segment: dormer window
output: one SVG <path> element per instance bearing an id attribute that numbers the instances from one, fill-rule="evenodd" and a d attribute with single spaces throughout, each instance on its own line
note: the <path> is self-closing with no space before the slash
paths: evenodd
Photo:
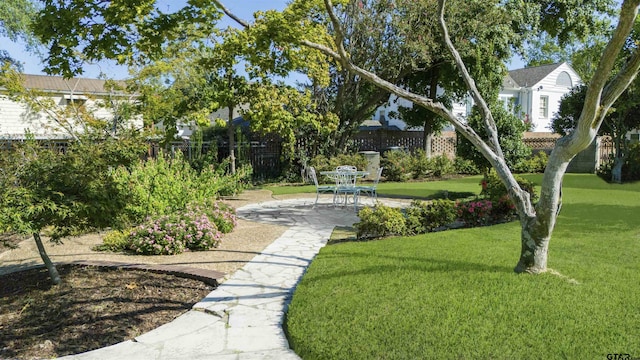
<path id="1" fill-rule="evenodd" d="M 573 83 L 570 75 L 565 71 L 562 71 L 558 76 L 556 80 L 556 85 L 565 87 L 570 88 L 573 86 Z"/>
<path id="2" fill-rule="evenodd" d="M 64 100 L 66 105 L 70 105 L 81 106 L 85 104 L 88 98 L 86 96 L 78 95 L 64 95 Z"/>

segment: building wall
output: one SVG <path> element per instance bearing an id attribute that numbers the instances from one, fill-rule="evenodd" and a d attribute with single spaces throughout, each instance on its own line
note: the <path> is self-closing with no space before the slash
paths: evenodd
<path id="1" fill-rule="evenodd" d="M 25 104 L 13 101 L 6 97 L 0 95 L 0 137 L 11 138 L 22 138 L 27 130 L 33 134 L 36 138 L 68 138 L 69 136 L 65 131 L 61 130 L 46 112 L 32 113 Z M 112 111 L 99 106 L 100 99 L 87 98 L 84 106 L 93 113 L 96 118 L 109 121 L 113 119 Z M 56 105 L 62 108 L 66 106 L 67 100 L 63 94 L 52 94 L 51 97 Z M 134 120 L 134 126 L 140 128 L 143 123 L 141 118 Z M 82 131 L 79 126 L 75 126 L 74 131 Z"/>
<path id="2" fill-rule="evenodd" d="M 569 92 L 572 86 L 575 86 L 581 83 L 580 76 L 566 64 L 562 64 L 538 83 L 526 88 L 521 89 L 520 95 L 522 106 L 522 111 L 529 116 L 530 121 L 535 125 L 534 132 L 545 132 L 550 131 L 551 120 L 558 110 L 563 95 Z M 571 80 L 571 86 L 557 85 L 558 76 L 563 72 L 567 73 Z M 548 107 L 546 116 L 542 116 L 540 109 L 541 97 L 547 97 L 548 101 Z"/>

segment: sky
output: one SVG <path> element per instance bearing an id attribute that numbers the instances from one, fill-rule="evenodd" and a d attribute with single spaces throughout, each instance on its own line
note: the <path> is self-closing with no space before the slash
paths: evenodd
<path id="1" fill-rule="evenodd" d="M 23 64 L 25 74 L 44 75 L 43 69 L 44 64 L 39 57 L 26 51 L 24 43 L 14 43 L 7 38 L 0 36 L 0 49 L 7 50 L 12 57 Z M 224 5 L 242 19 L 252 20 L 254 11 L 274 9 L 281 10 L 286 6 L 287 0 L 223 0 Z M 115 62 L 106 60 L 94 65 L 87 65 L 83 66 L 84 74 L 80 77 L 93 78 L 98 78 L 101 72 L 114 79 L 119 80 L 127 78 L 129 74 L 127 68 L 123 66 L 118 66 Z M 182 7 L 187 2 L 183 0 L 158 0 L 158 8 L 165 12 L 170 12 L 175 11 Z M 226 16 L 222 21 L 223 26 L 231 25 L 235 26 L 235 23 Z"/>
<path id="2" fill-rule="evenodd" d="M 274 9 L 280 10 L 284 8 L 288 0 L 227 0 L 223 2 L 225 6 L 242 19 L 253 20 L 252 14 L 256 11 Z M 38 56 L 25 51 L 25 45 L 22 43 L 17 43 L 11 42 L 7 37 L 0 37 L 0 49 L 7 50 L 12 57 L 22 63 L 26 74 L 43 74 L 44 64 Z M 127 68 L 123 66 L 118 66 L 115 62 L 106 60 L 96 64 L 83 66 L 84 73 L 81 77 L 92 78 L 98 78 L 102 72 L 110 78 L 118 80 L 124 79 L 129 76 Z M 176 11 L 187 2 L 183 0 L 159 0 L 159 9 L 166 12 Z M 523 64 L 521 60 L 515 59 L 508 66 L 509 69 L 521 68 Z M 235 26 L 233 21 L 227 17 L 221 21 L 224 26 L 230 25 Z"/>

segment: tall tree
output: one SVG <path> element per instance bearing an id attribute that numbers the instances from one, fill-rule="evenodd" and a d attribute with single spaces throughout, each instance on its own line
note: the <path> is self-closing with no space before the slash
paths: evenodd
<path id="1" fill-rule="evenodd" d="M 584 105 L 574 131 L 557 142 L 544 173 L 539 203 L 533 204 L 528 193 L 519 186 L 507 164 L 493 115 L 485 99 L 494 99 L 496 92 L 495 81 L 501 81 L 505 68 L 503 64 L 504 52 L 510 49 L 509 35 L 513 33 L 536 37 L 543 31 L 562 39 L 565 34 L 590 28 L 594 2 L 577 0 L 449 1 L 439 0 L 435 11 L 424 11 L 425 2 L 409 2 L 412 13 L 437 22 L 441 36 L 440 40 L 449 53 L 480 112 L 487 136 L 486 140 L 442 103 L 408 90 L 402 84 L 388 81 L 369 69 L 354 62 L 348 52 L 348 41 L 335 9 L 350 3 L 342 0 L 335 7 L 331 0 L 293 1 L 284 12 L 266 12 L 250 24 L 234 15 L 218 1 L 202 3 L 194 1 L 188 8 L 190 14 L 200 15 L 221 9 L 253 34 L 251 44 L 274 56 L 276 68 L 283 71 L 290 70 L 302 64 L 287 60 L 287 55 L 304 53 L 307 61 L 312 58 L 319 60 L 327 57 L 335 60 L 339 66 L 387 91 L 404 98 L 435 113 L 451 122 L 458 132 L 470 141 L 490 163 L 507 189 L 516 206 L 521 226 L 521 252 L 515 271 L 537 273 L 547 270 L 548 247 L 561 204 L 561 185 L 563 176 L 570 161 L 593 141 L 608 110 L 634 79 L 640 67 L 640 53 L 636 48 L 618 73 L 611 79 L 615 62 L 625 43 L 636 41 L 630 35 L 636 18 L 640 0 L 624 0 L 620 8 L 616 28 L 610 37 L 586 93 Z M 86 24 L 100 12 L 81 11 L 84 1 L 74 0 L 64 4 L 47 0 L 43 20 L 48 34 L 40 34 L 44 42 L 51 46 L 49 63 L 61 70 L 73 68 L 77 46 L 88 52 L 97 46 L 102 51 L 92 52 L 92 56 L 105 56 L 131 52 L 132 44 L 150 45 L 156 42 L 154 36 L 140 36 L 147 41 L 130 41 L 131 23 L 138 25 L 141 19 L 155 23 L 144 16 L 153 12 L 134 13 L 129 10 L 130 17 L 119 17 L 107 21 L 117 21 L 123 34 L 122 41 L 114 42 L 103 37 L 104 31 Z M 457 21 L 474 28 L 478 33 L 472 32 L 466 37 L 458 37 L 449 27 Z M 325 21 L 326 16 L 312 17 L 307 15 L 320 12 L 323 6 L 331 21 L 332 30 L 328 31 Z M 457 16 L 457 9 L 466 5 L 477 11 L 463 18 Z M 484 49 L 489 34 L 508 46 L 490 46 Z M 478 55 L 465 61 L 463 49 L 476 50 Z M 479 14 L 492 21 L 488 24 L 480 21 Z M 143 3 L 148 7 L 153 5 L 153 1 Z M 83 25 L 89 28 L 77 33 Z"/>
<path id="2" fill-rule="evenodd" d="M 32 0 L 5 0 L 0 3 L 0 36 L 6 36 L 11 42 L 16 42 L 20 41 L 24 42 L 28 49 L 35 49 L 37 42 L 31 31 L 30 26 L 32 19 L 36 16 L 37 8 Z M 0 48 L 0 63 L 7 62 L 15 66 L 18 70 L 22 70 L 22 64 L 18 63 L 11 55 L 9 51 Z"/>

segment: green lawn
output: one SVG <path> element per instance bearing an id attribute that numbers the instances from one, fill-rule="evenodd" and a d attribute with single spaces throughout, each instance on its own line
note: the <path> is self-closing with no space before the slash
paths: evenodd
<path id="1" fill-rule="evenodd" d="M 480 191 L 480 184 L 481 176 L 473 176 L 449 181 L 436 181 L 414 182 L 380 182 L 377 189 L 379 196 L 403 197 L 429 199 L 438 198 L 443 197 L 444 192 L 447 191 L 450 198 L 465 197 L 476 194 Z M 265 189 L 272 191 L 274 195 L 292 194 L 301 193 L 315 193 L 315 186 L 311 185 L 276 185 L 262 187 Z"/>
<path id="2" fill-rule="evenodd" d="M 517 223 L 363 242 L 340 243 L 323 248 L 298 286 L 288 310 L 286 326 L 291 346 L 303 359 L 606 359 L 608 353 L 627 353 L 640 358 L 640 184 L 610 185 L 592 175 L 568 174 L 563 183 L 564 204 L 550 247 L 549 267 L 562 275 L 515 275 L 512 270 L 519 256 L 519 227 Z M 402 191 L 391 184 L 381 184 L 380 191 L 398 195 L 425 194 L 440 190 L 478 192 L 478 177 L 440 182 L 402 184 Z M 530 175 L 531 179 L 539 183 L 540 175 Z"/>

